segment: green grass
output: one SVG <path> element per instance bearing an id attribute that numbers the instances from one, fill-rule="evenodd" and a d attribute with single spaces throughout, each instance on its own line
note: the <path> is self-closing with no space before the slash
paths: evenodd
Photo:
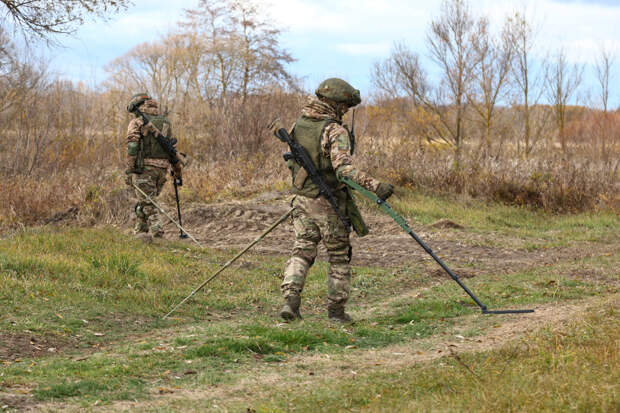
<path id="1" fill-rule="evenodd" d="M 458 201 L 452 196 L 427 195 L 423 193 L 410 191 L 402 191 L 389 202 L 394 208 L 414 223 L 429 224 L 447 218 L 466 227 L 469 231 L 484 233 L 490 232 L 544 242 L 548 247 L 550 242 L 555 242 L 561 245 L 575 241 L 607 242 L 618 238 L 617 229 L 620 225 L 620 216 L 610 211 L 574 214 L 570 215 L 558 215 L 524 207 L 510 206 L 495 202 L 478 200 Z"/>
<path id="2" fill-rule="evenodd" d="M 259 412 L 299 411 L 304 412 L 351 410 L 356 411 L 439 411 L 443 412 L 464 411 L 590 411 L 610 412 L 620 410 L 620 349 L 618 345 L 620 339 L 617 306 L 593 307 L 579 319 L 560 329 L 546 329 L 496 350 L 475 354 L 461 354 L 456 357 L 447 356 L 434 361 L 374 372 L 350 376 L 345 380 L 319 380 L 310 388 L 292 392 L 272 392 L 264 390 L 269 395 L 251 404 Z M 241 405 L 232 405 L 233 410 Z"/>
<path id="3" fill-rule="evenodd" d="M 148 321 L 149 327 L 170 325 L 175 322 L 164 322 L 159 319 L 176 302 L 229 258 L 229 254 L 198 250 L 181 245 L 145 246 L 119 234 L 112 229 L 94 230 L 75 229 L 64 231 L 35 230 L 22 233 L 10 239 L 0 241 L 0 278 L 3 286 L 0 292 L 0 302 L 6 308 L 10 308 L 9 317 L 0 322 L 2 329 L 12 329 L 62 333 L 87 334 L 91 330 L 101 329 L 111 334 L 120 333 L 129 325 L 138 329 Z M 268 300 L 277 284 L 265 276 L 248 279 L 245 271 L 239 270 L 228 274 L 208 289 L 209 295 L 198 295 L 191 306 L 185 306 L 180 315 L 203 319 L 205 305 L 215 310 L 248 309 L 253 305 Z M 263 269 L 268 273 L 280 270 L 283 260 L 274 259 Z"/>
<path id="4" fill-rule="evenodd" d="M 159 388 L 198 390 L 211 386 L 232 386 L 247 378 L 248 372 L 276 369 L 300 357 L 339 357 L 351 351 L 373 351 L 395 345 L 419 346 L 445 335 L 481 336 L 502 318 L 484 317 L 454 281 L 432 275 L 426 262 L 414 262 L 400 268 L 354 267 L 350 310 L 358 322 L 347 327 L 327 323 L 324 309 L 328 263 L 318 261 L 309 275 L 302 306 L 303 323 L 281 324 L 275 317 L 281 303 L 279 284 L 285 258 L 247 254 L 241 262 L 253 264 L 233 266 L 187 303 L 168 321 L 160 317 L 234 255 L 235 251 L 200 250 L 184 243 L 141 244 L 111 228 L 87 229 L 28 229 L 0 241 L 0 334 L 31 339 L 58 348 L 53 353 L 45 348 L 33 358 L 26 352 L 18 359 L 5 360 L 0 373 L 0 397 L 15 388 L 26 388 L 34 400 L 89 406 L 96 401 L 105 404 L 120 400 L 152 400 Z M 556 217 L 523 209 L 496 205 L 454 203 L 417 194 L 409 194 L 394 205 L 407 216 L 426 224 L 446 216 L 468 227 L 462 234 L 495 234 L 504 242 L 532 252 L 567 245 L 610 244 L 606 252 L 515 269 L 504 275 L 482 271 L 485 263 L 471 262 L 467 266 L 480 276 L 463 280 L 490 309 L 520 308 L 618 293 L 618 242 L 613 237 L 619 218 L 606 214 Z M 294 396 L 267 393 L 256 407 L 285 410 L 292 402 L 302 410 L 312 411 L 312 406 L 349 406 L 354 409 L 380 410 L 379 399 L 388 401 L 387 410 L 426 410 L 434 401 L 446 399 L 446 410 L 462 408 L 453 389 L 462 387 L 481 392 L 453 359 L 444 359 L 440 368 L 436 363 L 395 371 L 381 371 L 380 367 L 356 378 L 355 385 L 345 384 L 336 388 L 326 382 Z M 517 377 L 519 364 L 542 369 L 536 350 L 524 353 L 519 348 L 480 355 L 462 355 L 480 376 L 490 377 L 490 383 L 515 387 L 489 368 L 489 360 L 507 370 L 507 379 Z M 500 403 L 500 390 L 490 390 L 472 401 L 487 411 L 511 409 Z M 602 338 L 593 333 L 593 345 L 573 349 L 577 361 L 589 366 L 586 349 L 598 349 Z M 609 407 L 609 390 L 601 397 L 591 394 L 596 406 Z M 544 337 L 536 337 L 534 348 L 545 349 Z M 608 318 L 617 320 L 617 313 L 607 311 Z M 174 402 L 163 409 L 176 410 Z M 512 362 L 506 353 L 523 362 Z M 515 403 L 517 395 L 504 403 Z"/>

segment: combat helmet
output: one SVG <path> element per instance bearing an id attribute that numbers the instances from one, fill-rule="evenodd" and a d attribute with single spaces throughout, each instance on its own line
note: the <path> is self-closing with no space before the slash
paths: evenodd
<path id="1" fill-rule="evenodd" d="M 320 83 L 315 93 L 318 97 L 322 97 L 338 103 L 346 103 L 350 108 L 361 103 L 360 91 L 354 88 L 347 82 L 338 78 L 329 78 Z"/>
<path id="2" fill-rule="evenodd" d="M 137 93 L 133 95 L 127 107 L 127 111 L 131 113 L 132 112 L 146 101 L 152 99 L 150 95 L 149 94 L 145 92 L 140 92 L 142 93 Z"/>

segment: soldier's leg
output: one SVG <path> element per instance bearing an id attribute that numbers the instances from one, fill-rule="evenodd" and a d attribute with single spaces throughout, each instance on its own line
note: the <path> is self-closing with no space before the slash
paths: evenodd
<path id="1" fill-rule="evenodd" d="M 145 215 L 143 211 L 144 203 L 143 201 L 138 201 L 134 206 L 134 211 L 136 222 L 134 228 L 134 234 L 147 233 L 148 231 L 148 223 L 146 213 Z"/>
<path id="2" fill-rule="evenodd" d="M 323 231 L 323 241 L 326 247 L 329 257 L 330 266 L 328 276 L 328 311 L 330 319 L 336 319 L 339 321 L 350 321 L 350 317 L 343 311 L 348 300 L 350 291 L 351 269 L 350 271 L 351 249 L 349 237 L 349 233 L 336 215 L 330 214 L 327 219 L 326 227 Z"/>
<path id="3" fill-rule="evenodd" d="M 291 256 L 286 265 L 284 273 L 284 279 L 281 285 L 281 289 L 282 293 L 285 298 L 291 294 L 300 295 L 304 286 L 307 273 L 312 264 L 313 264 L 317 254 L 317 245 L 321 238 L 320 231 L 316 223 L 303 212 L 296 208 L 293 213 L 293 221 L 296 237 L 295 242 Z"/>
<path id="4" fill-rule="evenodd" d="M 284 319 L 293 319 L 299 316 L 300 295 L 304 287 L 307 273 L 312 264 L 313 264 L 317 254 L 317 245 L 321 237 L 319 228 L 313 219 L 309 218 L 300 208 L 294 210 L 293 215 L 293 222 L 296 235 L 296 239 L 291 256 L 286 265 L 284 273 L 284 279 L 281 285 L 281 291 L 286 301 L 286 303 L 280 314 Z"/>
<path id="5" fill-rule="evenodd" d="M 155 207 L 151 204 L 152 208 L 148 217 L 148 223 L 151 234 L 155 237 L 162 237 L 164 234 L 163 223 L 161 217 L 160 211 Z M 158 197 L 161 192 L 166 181 L 167 173 L 167 169 L 161 168 L 154 168 L 153 175 L 153 179 L 155 183 L 155 197 Z"/>
<path id="6" fill-rule="evenodd" d="M 140 193 L 136 189 L 136 194 L 138 201 L 135 206 L 136 222 L 134 229 L 134 234 L 147 233 L 149 229 L 149 217 L 152 213 L 152 204 Z M 153 171 L 151 167 L 145 167 L 143 173 L 135 175 L 135 184 L 145 193 L 151 197 L 155 197 L 157 192 L 157 183 L 156 179 L 153 175 Z"/>

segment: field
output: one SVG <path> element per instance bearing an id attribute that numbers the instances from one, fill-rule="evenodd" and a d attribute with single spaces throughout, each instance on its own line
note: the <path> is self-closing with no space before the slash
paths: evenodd
<path id="1" fill-rule="evenodd" d="M 0 413 L 5 411 L 358 412 L 620 412 L 620 124 L 617 22 L 620 18 L 619 2 L 499 1 L 370 2 L 359 8 L 345 2 L 294 1 L 272 6 L 258 0 L 209 0 L 174 2 L 136 2 L 128 0 L 32 1 L 1 0 L 0 25 Z M 288 128 L 304 113 L 317 111 L 316 96 L 332 107 L 350 132 L 350 145 L 336 137 L 341 150 L 349 146 L 355 168 L 397 188 L 389 203 L 490 309 L 535 309 L 529 314 L 484 315 L 471 299 L 397 224 L 368 201 L 358 200 L 372 234 L 353 238 L 353 282 L 347 310 L 356 322 L 344 325 L 329 322 L 326 310 L 328 255 L 321 249 L 302 296 L 303 321 L 284 323 L 277 317 L 282 304 L 279 288 L 295 234 L 287 220 L 166 320 L 162 316 L 288 211 L 291 175 L 281 155 L 290 149 L 273 136 L 273 124 Z M 144 244 L 132 235 L 135 193 L 125 185 L 126 173 L 135 170 L 127 137 L 136 95 L 148 94 L 172 126 L 161 130 L 185 156 L 180 194 L 184 224 L 205 248 L 180 238 L 178 228 L 167 222 L 165 238 Z M 176 211 L 174 190 L 169 181 L 157 199 L 169 211 Z M 343 102 L 360 103 L 343 114 Z"/>
<path id="2" fill-rule="evenodd" d="M 202 250 L 178 237 L 178 230 L 168 224 L 165 240 L 146 245 L 133 239 L 127 226 L 76 226 L 70 222 L 15 230 L 0 239 L 0 410 L 62 411 L 197 411 L 266 412 L 277 411 L 619 411 L 620 327 L 620 259 L 619 216 L 612 212 L 559 215 L 502 204 L 401 190 L 392 199 L 393 206 L 408 219 L 412 227 L 491 309 L 534 308 L 536 313 L 525 315 L 483 315 L 459 287 L 400 229 L 371 205 L 362 206 L 372 234 L 362 239 L 354 237 L 354 278 L 349 310 L 356 323 L 344 326 L 328 323 L 325 310 L 327 262 L 323 250 L 310 273 L 302 304 L 303 321 L 288 324 L 278 321 L 280 279 L 294 233 L 288 221 L 165 321 L 161 316 L 287 210 L 286 198 L 275 190 L 249 200 L 187 205 L 184 222 L 206 247 Z"/>

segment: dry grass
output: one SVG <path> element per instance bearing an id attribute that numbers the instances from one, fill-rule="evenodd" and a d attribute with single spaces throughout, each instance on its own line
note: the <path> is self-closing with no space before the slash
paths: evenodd
<path id="1" fill-rule="evenodd" d="M 529 159 L 521 159 L 517 156 L 501 155 L 494 157 L 478 155 L 468 151 L 459 166 L 455 167 L 452 152 L 448 149 L 416 142 L 403 138 L 374 138 L 361 143 L 360 156 L 370 171 L 383 176 L 396 184 L 418 189 L 463 194 L 476 198 L 480 197 L 496 201 L 542 209 L 554 212 L 573 212 L 603 208 L 617 209 L 620 205 L 618 178 L 619 161 L 594 160 L 581 156 L 570 159 L 560 156 L 537 157 Z"/>
<path id="2" fill-rule="evenodd" d="M 557 148 L 551 135 L 540 141 L 527 159 L 520 155 L 518 122 L 505 111 L 498 123 L 498 132 L 490 148 L 484 147 L 474 124 L 470 126 L 468 139 L 457 167 L 454 161 L 454 152 L 449 145 L 432 140 L 432 118 L 403 104 L 383 103 L 357 110 L 357 156 L 359 167 L 367 170 L 382 180 L 428 192 L 455 193 L 555 212 L 574 212 L 602 208 L 618 210 L 620 203 L 618 176 L 620 137 L 608 131 L 620 130 L 620 116 L 614 113 L 604 117 L 588 109 L 573 110 L 569 123 L 569 150 L 564 152 Z M 124 132 L 130 116 L 118 106 L 125 96 L 118 93 L 96 93 L 55 84 L 50 90 L 0 116 L 0 126 L 6 133 L 0 154 L 2 185 L 0 193 L 0 228 L 44 223 L 74 216 L 80 224 L 123 223 L 129 219 L 130 193 L 123 184 Z M 183 105 L 181 111 L 170 114 L 181 149 L 194 157 L 194 164 L 187 170 L 182 195 L 185 201 L 207 202 L 220 199 L 246 197 L 271 189 L 285 189 L 289 174 L 280 157 L 286 148 L 268 133 L 266 125 L 278 115 L 285 126 L 293 122 L 305 100 L 304 96 L 275 91 L 261 96 L 252 96 L 244 103 L 237 98 L 199 105 L 194 102 Z M 164 194 L 164 200 L 173 201 L 169 187 Z"/>

